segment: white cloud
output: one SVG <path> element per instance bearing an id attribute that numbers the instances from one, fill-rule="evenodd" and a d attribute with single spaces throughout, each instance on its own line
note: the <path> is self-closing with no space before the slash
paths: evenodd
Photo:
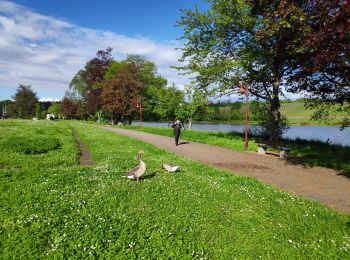
<path id="1" fill-rule="evenodd" d="M 86 62 L 95 56 L 97 50 L 104 49 L 109 46 L 113 48 L 113 56 L 119 59 L 123 58 L 130 53 L 143 55 L 156 63 L 159 74 L 168 79 L 169 84 L 174 83 L 180 87 L 190 82 L 187 78 L 177 74 L 176 70 L 169 68 L 180 64 L 178 60 L 182 53 L 175 49 L 181 45 L 178 41 L 164 42 L 156 42 L 151 39 L 142 37 L 129 37 L 111 32 L 80 27 L 65 21 L 36 13 L 27 8 L 8 1 L 0 1 L 0 99 L 13 95 L 19 84 L 30 84 L 40 97 L 44 98 L 43 94 L 60 98 L 68 88 L 69 82 L 77 71 L 83 68 Z M 10 88 L 14 88 L 12 93 L 3 93 Z"/>

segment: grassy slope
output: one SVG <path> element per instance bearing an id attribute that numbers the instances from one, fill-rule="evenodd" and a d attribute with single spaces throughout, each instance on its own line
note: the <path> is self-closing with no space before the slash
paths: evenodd
<path id="1" fill-rule="evenodd" d="M 310 165 L 317 165 L 350 172 L 350 147 L 343 147 L 339 145 L 331 145 L 316 141 L 296 140 L 298 141 L 286 141 L 285 146 L 291 148 L 291 155 L 300 157 L 302 160 Z M 208 131 L 182 131 L 180 139 L 209 144 L 228 148 L 233 150 L 240 151 L 244 151 L 244 142 L 241 135 L 233 133 L 207 132 Z M 123 126 L 125 128 L 168 136 L 173 136 L 171 128 L 166 128 L 144 127 L 140 128 L 137 126 Z M 257 144 L 254 138 L 250 138 L 249 143 L 249 151 L 257 151 Z"/>
<path id="2" fill-rule="evenodd" d="M 350 236 L 349 217 L 325 208 L 318 203 L 305 200 L 280 191 L 250 178 L 241 177 L 170 154 L 145 143 L 78 123 L 72 123 L 89 149 L 97 165 L 91 168 L 76 166 L 78 152 L 67 124 L 55 122 L 36 123 L 17 121 L 13 123 L 0 122 L 0 165 L 0 255 L 4 258 L 23 258 L 72 257 L 80 259 L 89 257 L 123 259 L 144 258 L 210 259 L 255 258 L 346 258 L 349 253 Z M 54 135 L 60 139 L 61 148 L 41 155 L 22 155 L 22 163 L 37 161 L 36 167 L 28 167 L 4 158 L 17 158 L 18 153 L 8 153 L 3 145 L 8 133 L 21 135 L 24 130 L 27 136 L 38 135 L 37 129 L 45 130 L 39 136 Z M 144 180 L 140 184 L 120 177 L 137 163 L 134 158 L 139 148 L 145 151 L 144 159 L 148 167 Z M 181 164 L 182 172 L 175 174 L 168 174 L 159 168 L 160 163 L 173 161 Z M 64 156 L 65 160 L 57 164 L 57 155 Z"/>
<path id="3" fill-rule="evenodd" d="M 287 103 L 281 103 L 281 109 L 280 109 L 282 114 L 287 117 L 289 124 L 304 125 L 340 125 L 342 120 L 342 118 L 336 118 L 328 119 L 325 121 L 316 121 L 309 119 L 313 112 L 312 111 L 305 108 L 303 103 L 297 102 L 293 101 L 295 102 Z M 232 123 L 243 124 L 245 120 L 231 120 L 228 122 Z M 340 114 L 335 112 L 335 115 L 340 116 L 347 116 L 344 114 Z M 223 107 L 227 106 L 221 104 L 219 105 L 214 105 L 218 107 Z M 241 109 L 241 113 L 244 114 L 244 105 Z M 249 123 L 257 123 L 253 121 L 252 121 Z"/>

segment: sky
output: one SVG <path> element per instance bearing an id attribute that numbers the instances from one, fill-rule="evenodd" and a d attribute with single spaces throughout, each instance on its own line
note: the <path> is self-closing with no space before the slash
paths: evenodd
<path id="1" fill-rule="evenodd" d="M 200 0 L 97 0 L 28 0 L 6 1 L 0 0 L 0 100 L 9 99 L 15 94 L 19 84 L 30 85 L 40 99 L 62 99 L 66 90 L 68 90 L 70 81 L 79 70 L 84 68 L 86 62 L 95 57 L 97 51 L 109 47 L 113 48 L 113 56 L 119 60 L 125 58 L 127 54 L 139 54 L 155 62 L 158 68 L 158 73 L 168 80 L 169 85 L 173 83 L 181 89 L 190 82 L 188 76 L 178 75 L 177 71 L 170 67 L 182 65 L 178 60 L 181 56 L 181 51 L 175 48 L 182 47 L 182 42 L 178 39 L 182 34 L 182 27 L 175 26 L 182 13 L 179 9 L 192 9 L 196 3 L 201 8 L 206 8 L 207 4 Z"/>

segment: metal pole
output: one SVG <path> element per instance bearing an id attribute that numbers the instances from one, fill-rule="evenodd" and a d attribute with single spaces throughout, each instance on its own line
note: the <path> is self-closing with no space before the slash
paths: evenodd
<path id="1" fill-rule="evenodd" d="M 140 104 L 139 102 L 140 106 L 139 104 L 140 112 L 140 128 L 142 128 L 142 107 L 141 98 L 140 100 Z"/>
<path id="2" fill-rule="evenodd" d="M 248 116 L 249 110 L 248 103 L 249 105 L 248 100 L 248 85 L 246 82 L 245 86 L 245 90 L 246 102 L 246 117 L 245 134 L 245 150 L 249 149 L 248 148 Z"/>

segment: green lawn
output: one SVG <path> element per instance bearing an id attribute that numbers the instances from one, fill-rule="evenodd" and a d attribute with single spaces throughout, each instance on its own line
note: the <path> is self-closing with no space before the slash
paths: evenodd
<path id="1" fill-rule="evenodd" d="M 163 151 L 143 142 L 77 122 L 29 121 L 5 121 L 0 121 L 0 253 L 2 259 L 70 258 L 79 259 L 91 258 L 124 259 L 146 258 L 151 259 L 184 259 L 285 258 L 335 258 L 344 259 L 349 257 L 350 231 L 349 216 L 328 209 L 316 202 L 309 201 L 278 190 L 251 178 L 237 176 Z M 145 151 L 144 159 L 148 169 L 142 181 L 138 183 L 121 177 L 125 172 L 137 164 L 135 157 L 139 148 Z M 78 165 L 78 152 L 70 127 L 76 130 L 89 149 L 96 166 L 84 167 Z M 160 167 L 161 162 L 175 162 L 181 165 L 181 172 L 174 174 L 165 173 Z M 26 139 L 36 144 L 23 149 L 23 143 L 16 141 Z M 45 138 L 50 140 L 48 145 L 38 140 Z"/>
<path id="2" fill-rule="evenodd" d="M 303 103 L 294 101 L 289 103 L 283 102 L 281 104 L 280 110 L 282 115 L 286 116 L 290 125 L 341 125 L 344 116 L 349 117 L 349 115 L 344 113 L 337 112 L 335 111 L 331 113 L 332 117 L 325 120 L 319 121 L 311 120 L 310 117 L 313 113 L 313 111 L 305 108 Z M 240 120 L 230 120 L 226 121 L 222 120 L 212 120 L 208 122 L 240 124 L 245 124 L 244 118 Z M 245 108 L 246 107 L 242 106 L 240 111 L 241 115 L 245 115 Z M 249 115 L 250 120 L 250 124 L 256 124 L 257 122 L 252 120 L 252 114 Z M 232 105 L 220 105 L 221 108 L 226 106 L 230 107 Z M 199 121 L 204 123 L 208 121 Z"/>

